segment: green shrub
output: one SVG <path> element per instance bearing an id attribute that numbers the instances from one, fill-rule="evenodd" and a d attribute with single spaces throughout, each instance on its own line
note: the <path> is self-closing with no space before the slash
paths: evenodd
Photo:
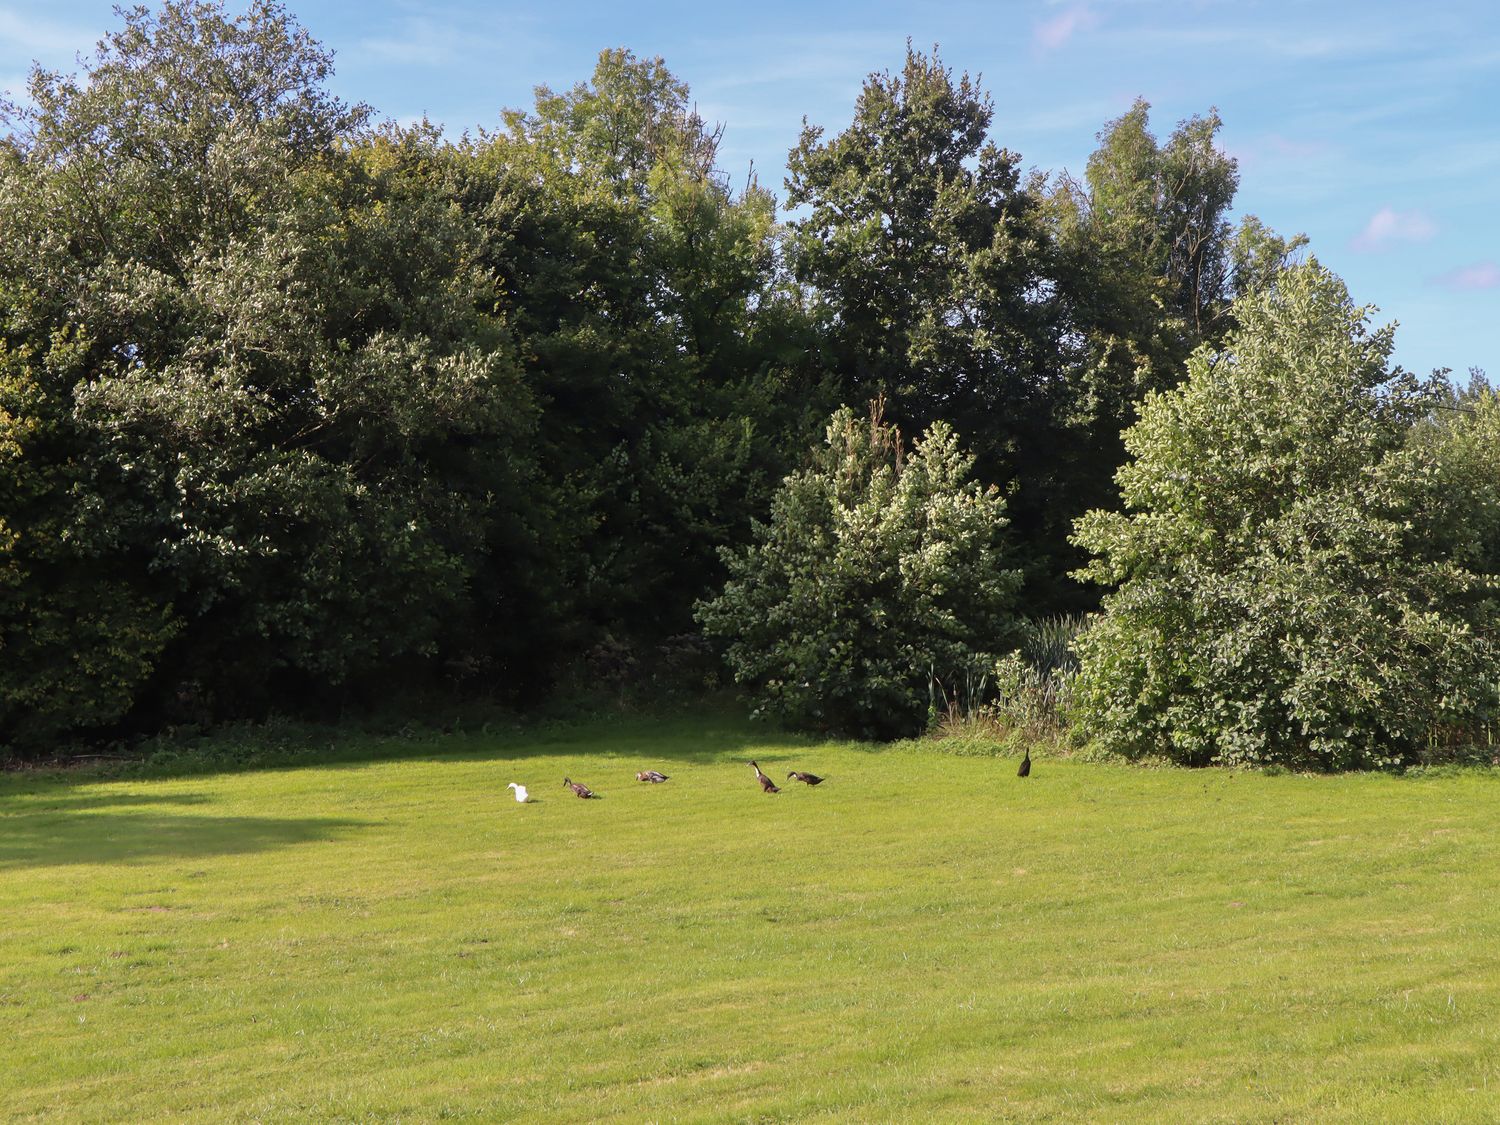
<path id="1" fill-rule="evenodd" d="M 1474 729 L 1493 703 L 1494 648 L 1485 631 L 1492 614 L 1485 581 L 1453 556 L 1459 519 L 1443 495 L 1439 462 L 1431 450 L 1409 442 L 1413 423 L 1429 411 L 1432 393 L 1400 369 L 1387 369 L 1392 330 L 1368 330 L 1368 310 L 1353 307 L 1342 282 L 1315 262 L 1285 272 L 1272 289 L 1236 303 L 1238 326 L 1221 352 L 1196 351 L 1181 388 L 1147 397 L 1125 441 L 1133 459 L 1117 474 L 1127 512 L 1092 512 L 1077 522 L 1076 541 L 1096 556 L 1082 575 L 1117 588 L 1078 643 L 1082 664 L 1073 709 L 1087 732 L 1107 749 L 1137 757 L 1161 752 L 1182 763 L 1282 764 L 1294 768 L 1376 767 L 1409 760 L 1442 731 Z"/>
<path id="2" fill-rule="evenodd" d="M 770 524 L 758 525 L 751 547 L 722 555 L 731 576 L 720 596 L 698 604 L 698 617 L 708 635 L 727 644 L 726 657 L 738 681 L 754 688 L 760 709 L 796 725 L 885 738 L 917 732 L 923 725 L 930 676 L 970 667 L 980 650 L 1001 645 L 1015 632 L 1012 605 L 1020 574 L 1004 566 L 999 536 L 1006 523 L 1004 498 L 970 479 L 972 462 L 947 424 L 935 424 L 907 458 L 897 428 L 884 422 L 877 401 L 866 424 L 846 407 L 835 413 L 810 467 L 787 478 L 774 500 Z"/>

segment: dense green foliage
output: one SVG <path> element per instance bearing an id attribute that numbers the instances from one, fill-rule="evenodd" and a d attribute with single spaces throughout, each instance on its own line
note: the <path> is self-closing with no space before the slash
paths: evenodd
<path id="1" fill-rule="evenodd" d="M 471 630 L 467 588 L 498 563 L 517 603 L 535 568 L 524 564 L 533 542 L 534 469 L 525 454 L 535 415 L 477 259 L 479 232 L 428 187 L 440 146 L 428 131 L 360 131 L 365 111 L 344 107 L 321 91 L 329 60 L 277 9 L 260 5 L 236 23 L 205 5 L 129 15 L 126 29 L 106 40 L 85 84 L 39 72 L 31 79 L 32 108 L 11 113 L 23 127 L 3 153 L 3 290 L 10 369 L 4 408 L 36 501 L 7 511 L 11 565 L 57 583 L 50 597 L 28 596 L 4 627 L 8 648 L 105 653 L 112 692 L 81 712 L 65 681 L 50 700 L 0 709 L 0 737 L 114 719 L 130 705 L 169 719 L 262 711 L 275 700 L 299 708 L 347 685 L 389 682 L 414 660 L 493 652 L 490 639 L 514 633 L 505 611 L 484 635 Z M 487 538 L 503 528 L 505 552 L 487 550 Z M 101 598 L 96 575 L 121 587 Z"/>
<path id="2" fill-rule="evenodd" d="M 937 422 L 907 455 L 898 429 L 884 421 L 877 402 L 867 423 L 844 407 L 828 423 L 826 443 L 810 467 L 789 476 L 773 500 L 770 523 L 757 526 L 755 542 L 740 552 L 725 550 L 729 579 L 719 597 L 699 605 L 699 617 L 709 636 L 721 640 L 737 680 L 752 686 L 763 709 L 800 725 L 880 737 L 916 733 L 925 716 L 925 686 L 935 671 L 944 677 L 979 660 L 984 648 L 1003 644 L 1015 634 L 1013 603 L 1020 573 L 1006 568 L 999 537 L 1005 525 L 1003 497 L 972 480 L 973 458 L 959 449 L 958 437 L 946 423 Z"/>
<path id="3" fill-rule="evenodd" d="M 792 517 L 834 455 L 808 448 L 837 404 L 880 400 L 936 466 L 930 495 L 893 461 L 837 501 L 877 530 L 846 583 L 813 582 L 849 605 L 900 572 L 899 609 L 879 621 L 838 614 L 779 638 L 750 609 L 703 618 L 742 678 L 779 700 L 770 710 L 801 722 L 883 732 L 911 727 L 941 666 L 1013 646 L 1008 597 L 1033 616 L 1096 609 L 1099 591 L 1071 578 L 1091 548 L 1110 554 L 1101 516 L 1070 541 L 1075 518 L 1119 506 L 1115 477 L 1139 403 L 1247 346 L 1234 332 L 1303 242 L 1230 215 L 1239 178 L 1212 111 L 1156 139 L 1144 101 L 1104 128 L 1082 179 L 1033 173 L 991 133 L 996 108 L 975 80 L 908 46 L 902 69 L 869 75 L 842 133 L 807 126 L 788 160 L 787 215 L 753 178 L 736 192 L 717 163 L 719 135 L 662 60 L 606 49 L 589 79 L 456 140 L 428 123 L 399 128 L 328 93 L 331 56 L 271 0 L 236 15 L 209 0 L 171 0 L 157 12 L 131 7 L 77 76 L 34 70 L 23 99 L 0 102 L 0 656 L 0 747 L 5 755 L 43 753 L 61 740 L 268 715 L 355 711 L 404 693 L 481 695 L 519 704 L 579 681 L 665 683 L 704 646 L 692 609 L 745 597 L 748 560 L 772 544 L 808 576 L 836 556 L 825 512 Z M 1488 650 L 1488 597 L 1471 576 L 1498 572 L 1493 406 L 1477 389 L 1392 413 L 1380 441 L 1352 458 L 1376 475 L 1338 501 L 1393 526 L 1420 511 L 1409 535 L 1316 542 L 1330 557 L 1353 552 L 1365 591 L 1400 603 L 1370 612 L 1368 685 L 1331 656 L 1322 673 L 1358 697 L 1277 736 L 1286 748 L 1202 729 L 1184 758 L 1368 763 L 1407 756 L 1418 740 L 1458 738 L 1485 714 L 1473 683 Z M 1302 586 L 1258 614 L 1257 666 L 1282 668 L 1236 688 L 1244 712 L 1303 715 L 1296 645 L 1334 644 L 1344 610 L 1291 609 Z M 1185 735 L 1161 708 L 1205 680 L 1196 673 L 1132 699 L 1133 748 Z M 952 558 L 913 563 L 944 489 L 975 505 Z M 1233 475 L 1192 485 L 1253 522 L 1270 517 Z M 1295 555 L 1294 535 L 1346 522 L 1332 511 L 1284 523 L 1279 557 Z M 1209 552 L 1201 582 L 1235 584 L 1239 555 Z M 812 650 L 841 630 L 836 657 L 814 675 Z M 1137 574 L 1105 558 L 1090 571 L 1109 585 Z M 1287 432 L 1309 450 L 1326 434 L 1299 421 Z M 1223 627 L 1252 603 L 1228 598 Z"/>
<path id="4" fill-rule="evenodd" d="M 754 184 L 735 197 L 714 165 L 718 137 L 692 109 L 688 88 L 655 61 L 606 50 L 591 80 L 561 95 L 541 87 L 532 113 L 508 112 L 503 131 L 468 146 L 463 203 L 487 233 L 485 261 L 511 317 L 529 388 L 542 408 L 535 455 L 570 517 L 573 545 L 555 561 L 571 593 L 570 615 L 646 639 L 690 628 L 692 600 L 719 578 L 716 547 L 739 541 L 825 410 L 794 361 L 798 321 L 775 285 L 775 200 Z"/>
<path id="5" fill-rule="evenodd" d="M 1122 458 L 1119 436 L 1144 391 L 1174 386 L 1193 347 L 1222 338 L 1232 297 L 1263 284 L 1305 240 L 1281 240 L 1249 215 L 1235 233 L 1227 218 L 1239 181 L 1233 160 L 1215 147 L 1218 115 L 1184 121 L 1164 146 L 1151 137 L 1144 101 L 1102 131 L 1085 180 L 1021 175 L 1021 156 L 998 146 L 989 133 L 995 106 L 974 80 L 909 47 L 903 71 L 869 76 L 849 128 L 831 139 L 810 125 L 789 157 L 789 205 L 805 205 L 805 213 L 789 222 L 789 266 L 808 290 L 825 360 L 847 395 L 887 394 L 894 419 L 916 432 L 941 419 L 953 424 L 973 447 L 981 476 L 1013 490 L 1013 515 L 1032 597 L 1047 606 L 1088 604 L 1066 573 L 1083 560 L 1067 543 L 1073 519 L 1092 507 L 1114 503 L 1113 475 Z"/>
<path id="6" fill-rule="evenodd" d="M 0 541 L 0 743 L 38 748 L 63 731 L 347 706 L 411 683 L 461 683 L 513 698 L 547 683 L 562 663 L 614 627 L 652 639 L 689 626 L 691 602 L 717 576 L 715 548 L 738 539 L 802 436 L 809 395 L 790 393 L 788 313 L 770 286 L 773 201 L 758 189 L 733 199 L 712 169 L 713 141 L 662 64 L 607 51 L 592 84 L 560 97 L 541 90 L 535 115 L 510 114 L 505 133 L 455 147 L 430 128 L 377 127 L 324 92 L 330 59 L 280 8 L 260 2 L 238 20 L 207 3 L 128 13 L 81 79 L 36 71 L 25 103 L 5 107 L 12 133 L 0 152 L 0 409 L 4 537 Z"/>
<path id="7" fill-rule="evenodd" d="M 859 98 L 851 127 L 831 140 L 809 125 L 789 158 L 789 206 L 807 205 L 808 214 L 789 223 L 791 266 L 797 279 L 812 289 L 821 336 L 842 387 L 860 397 L 889 396 L 893 416 L 915 432 L 941 419 L 967 434 L 983 434 L 992 468 L 1013 474 L 1031 447 L 1007 457 L 1001 453 L 1048 416 L 1045 385 L 1058 355 L 1054 303 L 1036 297 L 1052 275 L 1051 250 L 1036 185 L 1022 182 L 1019 156 L 1000 148 L 987 136 L 994 107 L 967 74 L 956 80 L 939 59 L 908 50 L 903 73 L 871 75 Z"/>
<path id="8" fill-rule="evenodd" d="M 1435 412 L 1416 427 L 1411 438 L 1416 455 L 1431 464 L 1432 473 L 1428 480 L 1430 494 L 1424 516 L 1435 539 L 1456 563 L 1482 575 L 1500 576 L 1500 396 L 1480 373 L 1473 372 L 1469 386 L 1455 390 L 1440 385 L 1433 390 L 1445 396 L 1434 403 Z"/>
<path id="9" fill-rule="evenodd" d="M 1183 121 L 1163 145 L 1149 131 L 1149 105 L 1139 99 L 1129 112 L 1102 129 L 1082 182 L 1063 174 L 1047 197 L 1060 260 L 1060 287 L 1072 332 L 1068 354 L 1070 385 L 1061 405 L 1070 457 L 1055 469 L 1057 500 L 1044 524 L 1052 537 L 1070 533 L 1072 519 L 1087 509 L 1117 505 L 1113 474 L 1124 458 L 1121 434 L 1135 419 L 1137 403 L 1147 392 L 1172 388 L 1181 380 L 1188 355 L 1199 345 L 1219 346 L 1232 323 L 1232 299 L 1264 287 L 1306 241 L 1302 236 L 1282 240 L 1250 214 L 1233 231 L 1227 217 L 1239 182 L 1235 161 L 1214 145 L 1221 123 L 1216 113 Z M 1047 555 L 1054 571 L 1085 561 L 1053 542 Z"/>
<path id="10" fill-rule="evenodd" d="M 1079 522 L 1079 540 L 1096 555 L 1088 576 L 1119 588 L 1105 599 L 1105 613 L 1082 639 L 1077 708 L 1086 728 L 1110 748 L 1132 754 L 1164 752 L 1185 763 L 1230 762 L 1342 768 L 1399 762 L 1490 713 L 1495 693 L 1492 579 L 1467 568 L 1491 563 L 1480 543 L 1454 543 L 1474 521 L 1449 515 L 1482 499 L 1493 513 L 1495 484 L 1471 493 L 1453 487 L 1452 475 L 1497 467 L 1492 419 L 1486 416 L 1425 448 L 1408 441 L 1411 426 L 1429 410 L 1433 395 L 1400 369 L 1388 369 L 1391 331 L 1368 328 L 1369 310 L 1353 306 L 1340 280 L 1313 263 L 1284 273 L 1273 288 L 1242 300 L 1223 350 L 1194 352 L 1182 387 L 1148 396 L 1125 440 L 1133 459 L 1118 474 L 1128 513 L 1098 511 Z M 1467 460 L 1431 455 L 1438 444 L 1480 454 Z"/>

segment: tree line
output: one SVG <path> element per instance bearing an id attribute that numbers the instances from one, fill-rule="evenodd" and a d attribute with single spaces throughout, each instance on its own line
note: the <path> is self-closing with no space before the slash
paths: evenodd
<path id="1" fill-rule="evenodd" d="M 1302 470 L 1201 479 L 1189 522 L 1171 533 L 1146 513 L 1187 496 L 1174 473 L 1209 471 L 1197 454 L 1150 484 L 1152 450 L 1187 439 L 1156 417 L 1230 410 L 1224 379 L 1271 363 L 1251 346 L 1301 286 L 1321 292 L 1323 330 L 1349 337 L 1348 304 L 1314 263 L 1284 274 L 1304 242 L 1231 215 L 1239 178 L 1210 111 L 1157 138 L 1144 101 L 1103 127 L 1082 178 L 1030 172 L 991 136 L 995 107 L 976 81 L 909 47 L 901 70 L 869 75 L 843 132 L 807 126 L 789 157 L 784 203 L 753 180 L 736 191 L 716 163 L 719 135 L 662 60 L 607 49 L 589 79 L 456 139 L 427 123 L 399 127 L 328 92 L 332 58 L 281 5 L 258 0 L 238 15 L 215 2 L 129 10 L 78 75 L 33 69 L 24 100 L 4 101 L 0 162 L 0 743 L 26 755 L 69 737 L 281 713 L 332 714 L 412 690 L 470 693 L 524 704 L 564 685 L 592 653 L 629 652 L 650 665 L 682 637 L 710 636 L 744 682 L 799 722 L 888 735 L 917 725 L 936 664 L 1004 651 L 1022 616 L 1094 608 L 1113 586 L 1107 621 L 1081 645 L 1088 668 L 1105 669 L 1139 606 L 1189 594 L 1150 568 L 1170 551 L 1229 550 L 1219 516 L 1260 535 Z M 1342 513 L 1302 511 L 1276 533 L 1343 550 L 1332 529 L 1370 514 L 1358 490 L 1393 449 L 1455 488 L 1484 477 L 1490 430 L 1444 424 L 1492 408 L 1476 386 L 1464 414 L 1429 409 L 1445 391 L 1387 371 L 1378 333 L 1359 359 L 1333 361 L 1316 339 L 1307 354 L 1345 374 L 1322 383 L 1285 357 L 1276 377 L 1326 395 L 1325 411 L 1379 418 L 1354 438 L 1315 411 L 1298 435 L 1263 439 L 1299 465 L 1291 440 L 1316 440 L 1349 457 Z M 1408 565 L 1396 644 L 1452 656 L 1457 605 L 1472 632 L 1490 563 L 1492 508 L 1445 506 L 1442 550 L 1392 533 L 1375 554 Z M 1164 658 L 1083 691 L 1106 739 L 1115 722 L 1194 761 L 1261 752 L 1138 720 L 1289 640 L 1267 635 L 1197 671 Z M 1455 728 L 1473 724 L 1487 667 L 1477 641 L 1440 713 Z M 797 671 L 832 650 L 800 617 L 838 623 L 844 691 Z M 1252 607 L 1224 598 L 1174 622 L 1181 638 Z M 1370 691 L 1328 720 L 1349 727 L 1388 699 L 1376 670 Z M 1394 528 L 1419 500 L 1405 493 L 1380 515 Z M 1245 707 L 1224 703 L 1211 721 L 1239 731 Z M 1147 613 L 1138 628 L 1158 640 L 1172 631 Z M 1313 646 L 1321 621 L 1310 611 L 1298 636 Z"/>

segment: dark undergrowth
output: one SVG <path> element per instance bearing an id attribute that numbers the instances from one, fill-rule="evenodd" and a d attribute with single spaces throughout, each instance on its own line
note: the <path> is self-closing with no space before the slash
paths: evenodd
<path id="1" fill-rule="evenodd" d="M 420 710 L 405 708 L 331 721 L 313 721 L 283 716 L 216 726 L 171 728 L 155 735 L 93 744 L 64 745 L 39 758 L 0 758 L 4 773 L 80 778 L 154 778 L 470 753 L 507 748 L 517 743 L 540 746 L 594 724 L 629 728 L 701 723 L 716 729 L 743 725 L 747 708 L 733 693 L 646 699 L 624 694 L 599 692 L 554 699 L 526 711 L 480 702 L 450 702 Z"/>

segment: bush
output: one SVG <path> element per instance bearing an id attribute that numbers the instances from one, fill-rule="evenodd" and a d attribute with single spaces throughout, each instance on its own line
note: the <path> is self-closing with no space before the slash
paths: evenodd
<path id="1" fill-rule="evenodd" d="M 930 690 L 929 725 L 952 753 L 954 740 L 1007 749 L 1013 744 L 1061 743 L 1068 730 L 1068 718 L 1078 666 L 1072 647 L 1086 620 L 1082 615 L 1056 615 L 1022 622 L 1020 648 L 994 660 L 973 665 L 945 681 L 934 675 Z"/>
<path id="2" fill-rule="evenodd" d="M 999 536 L 1006 524 L 1003 497 L 969 479 L 972 463 L 947 424 L 936 423 L 906 458 L 898 429 L 884 422 L 878 400 L 866 425 L 846 407 L 834 414 L 810 468 L 788 477 L 774 500 L 770 524 L 757 526 L 751 547 L 722 553 L 730 578 L 720 596 L 700 603 L 696 611 L 707 635 L 727 644 L 726 656 L 737 680 L 754 688 L 760 709 L 796 725 L 882 738 L 915 733 L 923 727 L 930 676 L 970 667 L 980 650 L 1003 643 L 1015 630 L 1012 605 L 1021 575 L 1003 565 Z"/>
<path id="3" fill-rule="evenodd" d="M 1438 456 L 1410 441 L 1413 423 L 1429 412 L 1432 393 L 1399 368 L 1387 369 L 1392 330 L 1368 330 L 1368 310 L 1353 307 L 1342 283 L 1314 261 L 1283 274 L 1273 289 L 1236 303 L 1237 328 L 1221 353 L 1198 350 L 1179 389 L 1148 396 L 1125 440 L 1133 459 L 1118 474 L 1127 513 L 1094 511 L 1077 522 L 1076 541 L 1096 556 L 1082 576 L 1117 587 L 1081 640 L 1075 712 L 1088 734 L 1110 750 L 1137 757 L 1161 752 L 1181 763 L 1281 764 L 1295 768 L 1374 767 L 1412 760 L 1432 739 L 1482 723 L 1494 701 L 1494 648 L 1486 634 L 1492 611 L 1485 580 L 1463 566 L 1452 551 L 1464 521 L 1444 497 Z"/>

